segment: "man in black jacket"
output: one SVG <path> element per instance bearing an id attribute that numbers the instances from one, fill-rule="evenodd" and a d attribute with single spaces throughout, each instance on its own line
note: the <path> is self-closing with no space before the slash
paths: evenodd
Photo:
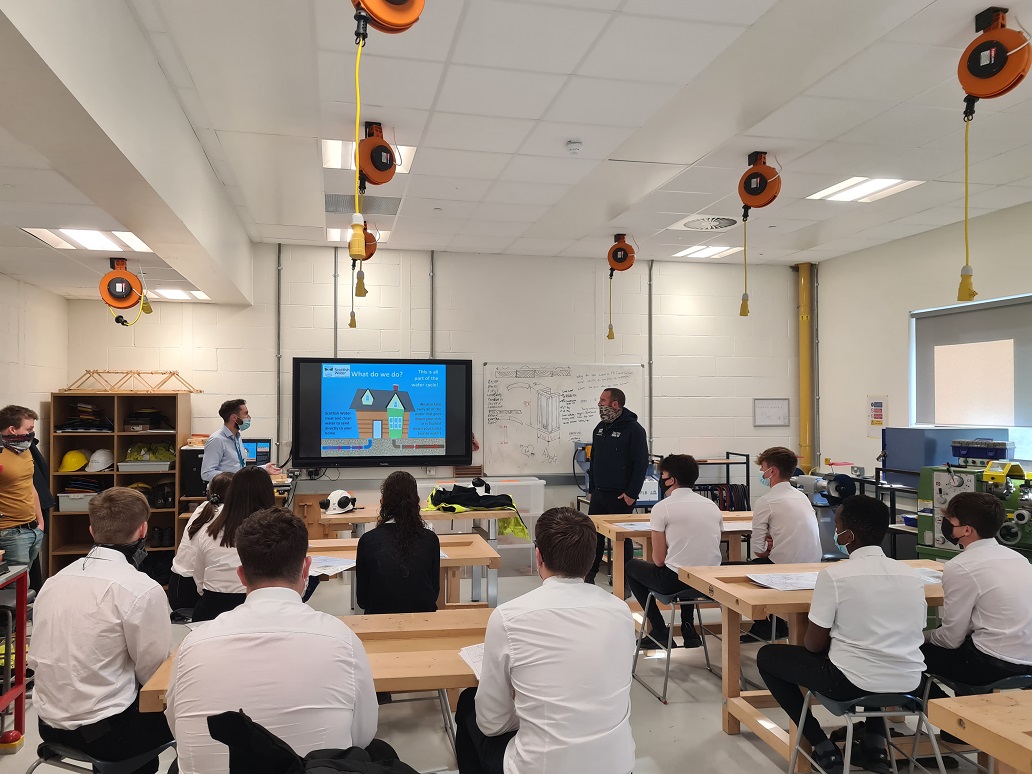
<path id="1" fill-rule="evenodd" d="M 618 388 L 607 388 L 602 392 L 598 404 L 601 420 L 593 431 L 591 457 L 589 468 L 589 515 L 605 515 L 631 513 L 644 482 L 649 461 L 648 444 L 645 430 L 637 420 L 637 415 L 625 408 L 626 395 Z M 593 584 L 605 550 L 605 538 L 599 534 L 594 564 L 584 580 Z M 628 540 L 624 542 L 628 551 L 634 548 Z"/>

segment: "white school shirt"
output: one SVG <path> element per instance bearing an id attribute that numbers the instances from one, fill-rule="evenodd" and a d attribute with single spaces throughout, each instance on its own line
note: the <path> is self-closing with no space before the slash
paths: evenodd
<path id="1" fill-rule="evenodd" d="M 667 552 L 665 562 L 666 567 L 676 572 L 681 567 L 704 566 L 716 566 L 721 564 L 722 557 L 720 548 L 723 520 L 720 510 L 713 501 L 685 487 L 679 487 L 653 507 L 650 517 L 650 530 L 665 533 Z"/>
<path id="2" fill-rule="evenodd" d="M 198 593 L 203 592 L 204 564 L 197 561 L 196 543 L 190 537 L 189 530 L 208 503 L 202 503 L 193 512 L 185 525 L 181 540 L 173 558 L 172 571 L 183 577 L 193 577 Z M 213 518 L 217 518 L 224 505 L 220 504 L 215 507 Z"/>
<path id="3" fill-rule="evenodd" d="M 130 564 L 120 551 L 95 546 L 86 557 L 77 560 L 46 581 L 35 601 L 33 634 L 27 665 L 35 671 L 35 706 L 40 719 L 55 729 L 73 730 L 121 713 L 135 701 L 139 686 L 147 681 L 169 655 L 171 642 L 170 610 L 162 586 Z"/>
<path id="4" fill-rule="evenodd" d="M 378 707 L 369 662 L 361 642 L 341 620 L 305 605 L 296 591 L 286 588 L 263 588 L 250 592 L 244 604 L 193 630 L 184 640 L 174 659 L 167 695 L 166 717 L 177 741 L 177 753 L 181 774 L 227 774 L 229 770 L 228 747 L 210 738 L 206 718 L 221 712 L 243 710 L 250 718 L 283 740 L 301 757 L 315 749 L 365 747 L 374 739 L 378 717 Z"/>
<path id="5" fill-rule="evenodd" d="M 236 571 L 241 564 L 239 556 L 235 547 L 226 547 L 221 545 L 222 533 L 213 538 L 208 531 L 210 522 L 200 529 L 191 542 L 194 555 L 194 578 L 199 572 L 202 590 L 226 593 L 245 593 L 246 589 L 240 581 Z"/>
<path id="6" fill-rule="evenodd" d="M 629 774 L 634 764 L 635 746 L 629 722 L 631 671 L 635 643 L 634 622 L 625 602 L 580 578 L 572 579 L 552 576 L 537 589 L 499 606 L 491 615 L 487 627 L 482 673 L 476 696 L 477 724 L 484 734 L 492 736 L 518 729 L 515 737 L 508 743 L 503 763 L 504 774 Z"/>
<path id="7" fill-rule="evenodd" d="M 901 562 L 887 558 L 879 546 L 866 546 L 853 552 L 848 560 L 830 564 L 818 574 L 808 619 L 818 626 L 831 630 L 830 660 L 855 686 L 871 693 L 911 692 L 919 685 L 924 667 L 922 648 L 927 611 L 924 581 L 914 569 Z"/>
<path id="8" fill-rule="evenodd" d="M 943 572 L 944 602 L 942 626 L 929 634 L 929 641 L 936 646 L 958 649 L 969 633 L 976 648 L 989 655 L 1015 664 L 1032 664 L 1032 597 L 1029 592 L 1032 587 L 1032 564 L 1022 555 L 991 538 L 974 541 L 958 555 L 945 563 Z"/>
<path id="9" fill-rule="evenodd" d="M 773 538 L 773 547 L 768 558 L 776 564 L 807 563 L 821 562 L 822 554 L 817 517 L 808 496 L 787 482 L 779 482 L 766 494 L 757 500 L 753 507 L 752 540 L 752 550 L 755 555 L 766 551 L 766 538 L 768 534 Z"/>

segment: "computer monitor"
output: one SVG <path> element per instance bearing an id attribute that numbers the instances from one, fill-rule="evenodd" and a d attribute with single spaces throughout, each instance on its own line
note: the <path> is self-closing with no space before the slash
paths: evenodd
<path id="1" fill-rule="evenodd" d="M 243 438 L 242 441 L 245 457 L 245 463 L 247 466 L 258 465 L 264 465 L 271 462 L 272 439 L 251 439 Z"/>

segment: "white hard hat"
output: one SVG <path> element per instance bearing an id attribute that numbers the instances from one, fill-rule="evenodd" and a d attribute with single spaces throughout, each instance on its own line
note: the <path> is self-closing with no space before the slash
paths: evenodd
<path id="1" fill-rule="evenodd" d="M 319 505 L 324 510 L 327 515 L 342 514 L 354 510 L 357 504 L 357 499 L 345 490 L 336 490 L 331 492 L 328 498 L 320 501 Z"/>
<path id="2" fill-rule="evenodd" d="M 97 449 L 91 456 L 85 468 L 86 472 L 96 472 L 108 470 L 114 466 L 114 457 L 113 452 L 109 449 Z"/>

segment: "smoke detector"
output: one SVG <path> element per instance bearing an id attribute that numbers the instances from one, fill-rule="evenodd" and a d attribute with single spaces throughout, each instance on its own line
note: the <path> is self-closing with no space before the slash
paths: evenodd
<path id="1" fill-rule="evenodd" d="M 565 144 L 566 149 L 569 154 L 575 156 L 579 154 L 583 146 L 583 142 L 578 139 L 568 139 Z"/>
<path id="2" fill-rule="evenodd" d="M 683 220 L 680 219 L 672 225 L 667 227 L 667 230 L 682 230 L 704 232 L 724 231 L 734 226 L 738 223 L 737 219 L 728 217 L 718 216 L 693 216 Z"/>

